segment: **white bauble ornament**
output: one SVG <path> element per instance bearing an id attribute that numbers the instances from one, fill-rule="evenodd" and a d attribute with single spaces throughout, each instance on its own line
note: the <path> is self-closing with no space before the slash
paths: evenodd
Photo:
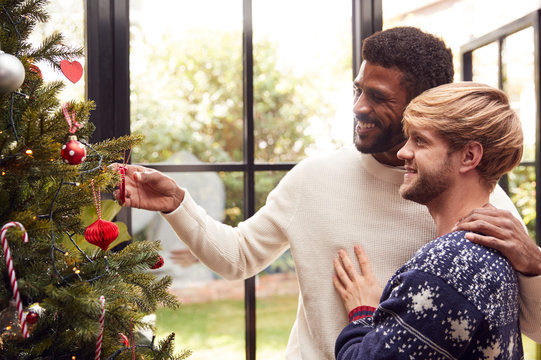
<path id="1" fill-rule="evenodd" d="M 0 50 L 0 95 L 8 94 L 20 88 L 24 81 L 25 77 L 25 70 L 23 65 L 18 58 L 10 54 L 8 54 Z"/>

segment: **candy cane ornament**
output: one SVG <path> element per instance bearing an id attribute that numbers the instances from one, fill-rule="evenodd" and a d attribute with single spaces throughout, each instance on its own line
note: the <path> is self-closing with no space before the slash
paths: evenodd
<path id="1" fill-rule="evenodd" d="M 99 319 L 100 325 L 100 329 L 96 344 L 95 359 L 96 360 L 100 360 L 101 355 L 101 351 L 103 336 L 104 327 L 105 309 L 105 297 L 101 296 L 99 299 L 101 307 L 101 314 Z"/>
<path id="2" fill-rule="evenodd" d="M 22 332 L 24 338 L 29 338 L 28 330 L 26 322 L 26 317 L 23 312 L 23 308 L 19 293 L 17 280 L 11 257 L 11 253 L 7 242 L 6 235 L 7 230 L 11 227 L 19 227 L 23 232 L 23 242 L 26 243 L 28 242 L 28 235 L 24 227 L 21 223 L 17 222 L 9 222 L 2 227 L 0 237 L 1 235 L 1 241 L 10 280 L 14 300 L 15 300 L 20 324 Z"/>

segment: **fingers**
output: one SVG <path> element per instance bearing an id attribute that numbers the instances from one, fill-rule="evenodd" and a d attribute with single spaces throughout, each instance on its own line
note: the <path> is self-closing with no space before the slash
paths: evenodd
<path id="1" fill-rule="evenodd" d="M 333 262 L 335 270 L 336 276 L 333 278 L 335 278 L 339 281 L 342 286 L 346 286 L 351 283 L 351 279 L 345 270 L 343 266 L 341 261 L 339 259 L 335 258 Z"/>
<path id="2" fill-rule="evenodd" d="M 350 280 L 354 280 L 358 275 L 358 273 L 355 268 L 349 256 L 344 250 L 340 249 L 338 252 L 340 258 L 343 264 L 346 273 Z"/>
<path id="3" fill-rule="evenodd" d="M 487 236 L 476 233 L 469 232 L 465 234 L 466 239 L 474 243 L 492 248 L 501 252 L 505 246 L 507 242 L 499 240 L 491 236 Z"/>
<path id="4" fill-rule="evenodd" d="M 521 222 L 511 213 L 509 211 L 497 209 L 491 206 L 490 208 L 483 208 L 474 210 L 458 222 L 453 229 L 453 231 L 462 230 L 481 233 L 485 235 L 494 237 L 500 239 L 504 239 L 510 236 L 514 233 L 518 231 L 523 227 Z"/>
<path id="5" fill-rule="evenodd" d="M 360 245 L 355 245 L 354 247 L 354 251 L 357 257 L 360 266 L 361 274 L 366 277 L 371 279 L 375 277 L 372 270 L 371 265 L 364 251 Z"/>

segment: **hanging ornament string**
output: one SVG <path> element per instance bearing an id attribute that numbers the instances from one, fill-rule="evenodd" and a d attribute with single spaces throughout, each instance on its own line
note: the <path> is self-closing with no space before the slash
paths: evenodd
<path id="1" fill-rule="evenodd" d="M 23 308 L 19 293 L 17 280 L 11 257 L 11 253 L 6 239 L 6 233 L 9 227 L 19 227 L 23 232 L 23 242 L 26 243 L 28 242 L 28 235 L 23 225 L 18 222 L 9 222 L 2 227 L 1 232 L 1 241 L 9 276 L 13 294 L 16 304 L 18 315 L 19 320 L 22 332 L 24 338 L 28 338 L 29 336 L 28 330 L 26 322 L 26 317 L 23 313 Z"/>
<path id="2" fill-rule="evenodd" d="M 98 195 L 96 198 L 96 194 L 94 186 L 94 179 L 91 179 L 91 184 L 93 193 L 94 201 L 97 213 L 98 219 L 99 221 L 101 218 L 101 194 L 99 186 L 98 188 Z"/>
<path id="3" fill-rule="evenodd" d="M 101 312 L 99 320 L 100 324 L 100 328 L 98 337 L 96 343 L 95 360 L 100 360 L 101 356 L 101 351 L 103 336 L 104 327 L 105 309 L 105 297 L 102 295 L 99 299 L 101 307 Z"/>
<path id="4" fill-rule="evenodd" d="M 78 129 L 82 127 L 82 124 L 79 124 L 76 120 L 75 115 L 75 111 L 74 111 L 70 114 L 67 108 L 67 103 L 66 103 L 62 105 L 62 110 L 69 127 L 69 133 L 74 134 L 77 130 Z"/>
<path id="5" fill-rule="evenodd" d="M 122 165 L 118 169 L 120 176 L 120 181 L 119 185 L 120 197 L 121 204 L 125 203 L 126 197 L 126 180 L 125 176 L 126 172 L 126 166 L 129 161 L 131 154 L 131 147 L 127 158 L 126 157 L 126 150 L 124 150 L 124 160 Z"/>

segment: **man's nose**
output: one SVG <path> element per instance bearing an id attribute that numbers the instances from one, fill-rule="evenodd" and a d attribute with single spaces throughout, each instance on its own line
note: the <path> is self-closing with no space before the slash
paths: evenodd
<path id="1" fill-rule="evenodd" d="M 407 160 L 412 158 L 413 157 L 413 153 L 409 147 L 409 139 L 404 146 L 398 150 L 397 155 L 398 159 L 403 160 Z"/>
<path id="2" fill-rule="evenodd" d="M 366 114 L 370 112 L 370 107 L 366 98 L 365 94 L 364 93 L 360 95 L 354 100 L 353 108 L 353 112 L 356 114 Z"/>

